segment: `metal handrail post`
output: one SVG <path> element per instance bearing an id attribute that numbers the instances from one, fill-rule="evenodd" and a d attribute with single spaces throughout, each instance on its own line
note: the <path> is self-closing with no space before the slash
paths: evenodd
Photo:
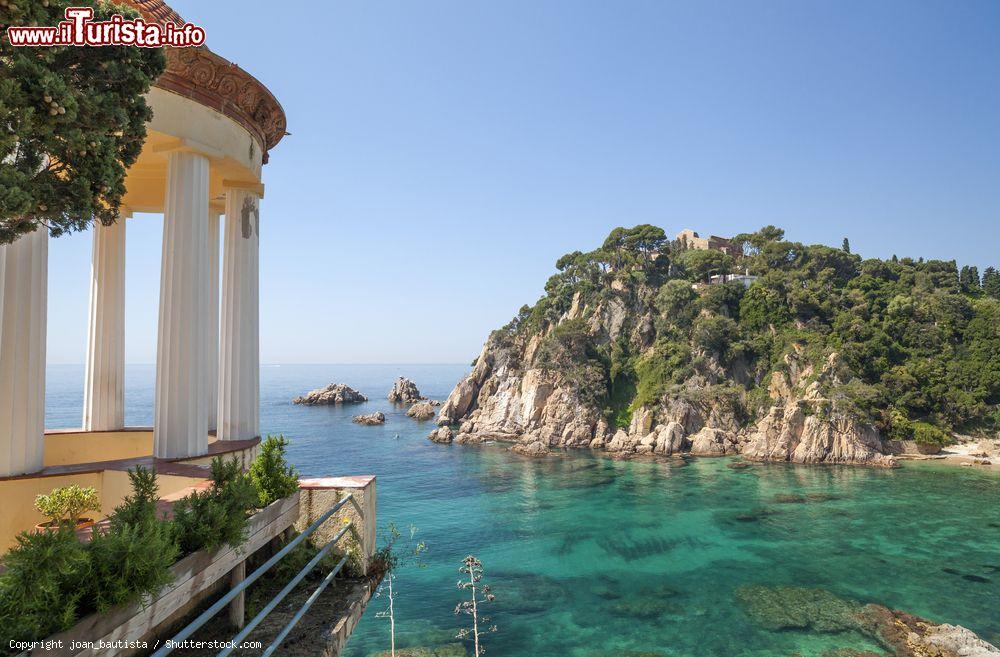
<path id="1" fill-rule="evenodd" d="M 254 617 L 240 632 L 231 639 L 230 645 L 218 653 L 216 657 L 226 657 L 234 651 L 237 647 L 301 581 L 322 559 L 347 532 L 352 525 L 348 524 L 316 554 L 296 576 L 292 578 L 274 598 L 259 612 Z"/>
<path id="2" fill-rule="evenodd" d="M 310 596 L 295 615 L 272 642 L 261 656 L 268 657 L 276 651 L 288 634 L 295 626 L 327 587 L 348 560 L 348 555 L 345 555 L 317 588 Z"/>
<path id="3" fill-rule="evenodd" d="M 163 657 L 171 653 L 174 649 L 174 644 L 181 642 L 188 638 L 198 629 L 219 612 L 240 593 L 277 563 L 282 558 L 310 535 L 321 525 L 353 498 L 353 494 L 349 493 L 338 501 L 332 508 L 325 513 L 285 546 L 277 553 L 240 583 L 212 605 L 173 637 L 160 648 L 153 653 L 152 657 Z"/>

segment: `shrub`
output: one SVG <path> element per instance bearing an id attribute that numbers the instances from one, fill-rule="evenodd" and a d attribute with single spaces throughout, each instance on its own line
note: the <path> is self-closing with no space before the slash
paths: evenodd
<path id="1" fill-rule="evenodd" d="M 256 507 L 258 500 L 257 494 L 248 476 L 244 474 L 235 458 L 228 462 L 216 456 L 211 463 L 212 488 L 191 494 L 175 503 L 173 510 L 177 541 L 183 554 L 188 554 L 203 549 L 212 550 L 226 544 L 238 547 L 245 539 L 247 520 L 247 511 Z"/>
<path id="2" fill-rule="evenodd" d="M 735 341 L 738 336 L 738 328 L 735 322 L 727 317 L 716 315 L 698 317 L 694 325 L 692 333 L 692 339 L 695 346 L 709 353 L 721 355 L 725 354 L 730 344 Z"/>
<path id="3" fill-rule="evenodd" d="M 155 517 L 156 503 L 159 497 L 155 469 L 147 469 L 139 465 L 128 473 L 133 493 L 124 498 L 122 504 L 117 507 L 110 519 L 112 528 L 118 525 L 127 524 L 136 525 Z"/>
<path id="4" fill-rule="evenodd" d="M 82 488 L 74 484 L 54 489 L 47 495 L 41 494 L 36 497 L 35 508 L 51 519 L 53 525 L 68 523 L 70 527 L 75 528 L 82 515 L 89 511 L 100 511 L 101 507 L 99 497 L 96 490 L 90 487 Z"/>
<path id="5" fill-rule="evenodd" d="M 78 619 L 77 606 L 84 590 L 84 584 L 90 576 L 90 559 L 86 547 L 77 540 L 74 529 L 62 524 L 57 530 L 49 532 L 24 532 L 17 536 L 17 544 L 3 557 L 7 568 L 0 578 L 0 633 L 5 643 L 0 650 L 8 649 L 7 640 L 35 640 L 69 628 Z"/>
<path id="6" fill-rule="evenodd" d="M 88 600 L 102 613 L 114 606 L 127 604 L 156 593 L 173 579 L 171 568 L 177 558 L 179 550 L 170 523 L 150 518 L 138 524 L 121 524 L 108 532 L 95 534 L 89 546 L 92 560 L 92 585 L 88 590 Z"/>
<path id="7" fill-rule="evenodd" d="M 929 423 L 920 421 L 916 421 L 912 423 L 912 430 L 913 440 L 919 444 L 934 445 L 942 446 L 951 443 L 950 436 L 943 430 Z"/>
<path id="8" fill-rule="evenodd" d="M 257 506 L 264 507 L 278 500 L 293 494 L 298 488 L 298 476 L 293 466 L 288 466 L 285 457 L 285 451 L 288 441 L 282 436 L 269 436 L 261 445 L 260 452 L 251 465 L 249 472 L 249 476 L 258 496 Z"/>
<path id="9" fill-rule="evenodd" d="M 95 534 L 89 546 L 91 554 L 93 578 L 87 598 L 101 613 L 116 605 L 127 604 L 157 592 L 172 580 L 171 566 L 176 560 L 179 550 L 174 534 L 172 523 L 158 520 L 155 513 L 158 487 L 156 481 L 156 471 L 137 466 L 129 475 L 133 491 L 113 513 L 108 532 Z"/>

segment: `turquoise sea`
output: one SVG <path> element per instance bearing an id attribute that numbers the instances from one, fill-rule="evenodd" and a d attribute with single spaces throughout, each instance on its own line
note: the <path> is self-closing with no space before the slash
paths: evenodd
<path id="1" fill-rule="evenodd" d="M 528 657 L 603 657 L 647 654 L 693 657 L 817 655 L 830 648 L 878 649 L 862 635 L 765 630 L 751 622 L 733 597 L 737 587 L 748 584 L 818 587 L 856 601 L 881 603 L 938 621 L 965 625 L 994 643 L 1000 642 L 1000 477 L 968 469 L 913 464 L 893 471 L 846 467 L 769 465 L 733 470 L 726 459 L 620 462 L 578 451 L 535 460 L 511 454 L 501 446 L 440 446 L 425 440 L 433 423 L 417 423 L 383 399 L 397 375 L 409 376 L 429 397 L 443 399 L 467 366 L 263 366 L 261 385 L 263 430 L 291 438 L 290 457 L 303 475 L 375 474 L 378 478 L 378 522 L 417 527 L 428 548 L 425 567 L 400 569 L 397 580 L 397 646 L 438 646 L 450 643 L 466 618 L 455 616 L 459 561 L 469 553 L 480 557 L 497 598 L 489 610 L 499 630 L 485 640 L 490 655 Z M 82 400 L 83 367 L 51 366 L 48 375 L 47 427 L 79 426 Z M 128 424 L 149 425 L 152 417 L 153 366 L 129 366 L 126 371 Z M 308 408 L 291 405 L 291 397 L 331 382 L 345 382 L 373 399 L 361 406 Z M 363 657 L 388 648 L 388 622 L 375 616 L 383 601 L 376 598 L 350 641 L 347 656 Z M 389 419 L 382 428 L 353 425 L 351 415 L 382 409 Z"/>

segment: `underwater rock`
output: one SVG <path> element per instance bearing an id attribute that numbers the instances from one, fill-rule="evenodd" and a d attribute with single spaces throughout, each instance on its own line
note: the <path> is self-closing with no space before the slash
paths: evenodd
<path id="1" fill-rule="evenodd" d="M 737 601 L 751 619 L 763 628 L 774 631 L 801 630 L 826 633 L 857 632 L 876 640 L 895 657 L 1000 657 L 1000 650 L 983 640 L 967 628 L 946 624 L 937 624 L 922 618 L 875 604 L 864 605 L 842 598 L 826 590 L 786 586 L 771 587 L 758 585 L 746 585 L 738 588 L 735 593 Z M 833 650 L 822 653 L 831 657 L 868 657 L 871 653 L 843 650 Z"/>
<path id="2" fill-rule="evenodd" d="M 755 585 L 746 585 L 738 588 L 735 593 L 737 601 L 752 620 L 765 629 L 776 631 L 794 629 L 822 632 L 839 632 L 858 629 L 861 623 L 858 617 L 862 605 L 842 599 L 827 590 L 787 586 L 771 587 Z"/>
<path id="3" fill-rule="evenodd" d="M 774 502 L 779 503 L 807 503 L 807 497 L 799 494 L 776 494 L 774 497 Z"/>

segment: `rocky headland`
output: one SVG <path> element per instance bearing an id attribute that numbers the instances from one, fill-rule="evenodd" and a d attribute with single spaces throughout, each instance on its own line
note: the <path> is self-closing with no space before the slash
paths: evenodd
<path id="1" fill-rule="evenodd" d="M 935 356 L 924 344 L 934 332 L 960 350 L 1000 349 L 1000 336 L 991 320 L 1000 318 L 1000 302 L 964 295 L 932 263 L 867 261 L 839 250 L 782 241 L 782 232 L 772 227 L 740 238 L 743 256 L 687 249 L 656 237 L 658 228 L 640 227 L 616 230 L 597 252 L 568 254 L 557 263 L 558 272 L 546 285 L 547 295 L 489 336 L 469 375 L 459 382 L 441 407 L 432 441 L 446 443 L 512 442 L 520 454 L 539 455 L 551 448 L 587 448 L 622 455 L 741 455 L 748 461 L 895 467 L 901 439 L 936 445 L 947 443 L 954 426 L 981 425 L 994 410 L 1000 384 L 995 380 L 980 389 L 980 400 L 959 414 L 949 403 L 927 415 L 930 395 L 949 395 L 911 375 Z M 904 292 L 913 303 L 926 292 L 982 319 L 975 335 L 937 324 L 933 316 L 907 315 L 900 327 L 885 328 L 889 318 L 878 317 L 880 299 Z M 869 353 L 874 349 L 872 325 L 897 344 L 895 356 L 873 361 Z M 736 282 L 719 282 L 715 272 L 736 267 L 761 274 Z M 989 361 L 965 357 L 969 375 L 990 378 Z M 919 398 L 897 393 L 910 388 Z"/>
<path id="2" fill-rule="evenodd" d="M 387 395 L 387 399 L 391 402 L 401 404 L 408 404 L 427 399 L 421 393 L 413 381 L 403 377 L 399 377 L 394 383 L 393 387 Z"/>
<path id="3" fill-rule="evenodd" d="M 368 398 L 366 396 L 344 384 L 337 383 L 333 383 L 323 388 L 313 390 L 302 396 L 296 397 L 293 401 L 294 404 L 306 405 L 325 405 L 368 402 Z"/>

